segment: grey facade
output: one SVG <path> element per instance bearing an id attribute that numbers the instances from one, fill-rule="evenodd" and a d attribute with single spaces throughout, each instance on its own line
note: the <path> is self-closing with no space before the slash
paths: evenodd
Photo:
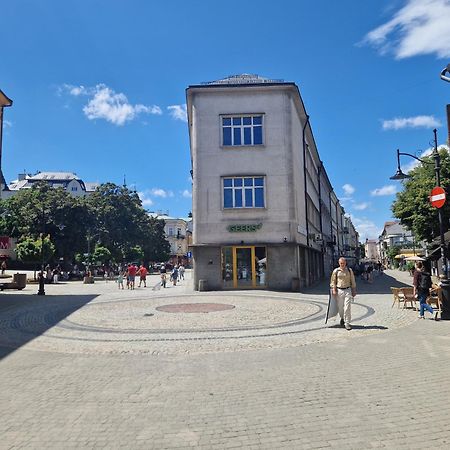
<path id="1" fill-rule="evenodd" d="M 307 114 L 297 86 L 291 83 L 248 75 L 241 75 L 207 84 L 190 86 L 187 90 L 187 105 L 193 180 L 193 233 L 194 283 L 197 288 L 200 280 L 205 280 L 210 289 L 247 288 L 294 289 L 312 284 L 329 272 L 334 254 L 332 214 L 331 186 L 318 153 Z"/>

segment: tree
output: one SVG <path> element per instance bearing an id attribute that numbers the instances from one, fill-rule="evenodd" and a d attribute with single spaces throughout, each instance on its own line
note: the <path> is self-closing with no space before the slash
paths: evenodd
<path id="1" fill-rule="evenodd" d="M 105 247 L 100 245 L 96 245 L 94 252 L 92 256 L 92 260 L 96 263 L 105 264 L 111 261 L 112 257 L 111 253 L 108 248 Z"/>
<path id="2" fill-rule="evenodd" d="M 85 203 L 89 209 L 93 225 L 89 232 L 92 236 L 96 236 L 98 242 L 110 249 L 113 258 L 117 261 L 129 258 L 130 250 L 138 245 L 144 252 L 144 258 L 154 260 L 153 255 L 166 256 L 164 260 L 168 258 L 170 247 L 164 235 L 164 223 L 150 217 L 143 207 L 138 195 L 125 187 L 119 186 L 112 183 L 107 183 L 101 185 L 95 192 L 85 199 Z"/>
<path id="3" fill-rule="evenodd" d="M 142 261 L 144 258 L 144 252 L 142 248 L 138 245 L 135 246 L 130 248 L 126 251 L 125 258 L 128 262 L 132 262 L 137 261 L 135 262 Z"/>
<path id="4" fill-rule="evenodd" d="M 46 181 L 34 184 L 31 189 L 20 190 L 17 194 L 1 202 L 1 210 L 0 231 L 6 235 L 20 239 L 24 236 L 37 238 L 43 232 L 50 235 L 55 247 L 55 254 L 60 257 L 72 259 L 75 253 L 81 250 L 85 242 L 86 227 L 89 223 L 89 217 L 86 209 L 78 198 L 74 198 L 62 188 L 52 188 Z"/>
<path id="5" fill-rule="evenodd" d="M 387 252 L 387 256 L 390 262 L 394 264 L 395 268 L 396 267 L 398 266 L 398 262 L 395 258 L 399 253 L 400 255 L 401 247 L 399 246 L 393 246 L 389 248 Z"/>
<path id="6" fill-rule="evenodd" d="M 434 159 L 431 157 L 422 158 L 430 163 L 428 164 L 421 164 L 410 172 L 411 178 L 404 183 L 404 190 L 398 193 L 396 199 L 392 205 L 392 209 L 394 216 L 400 220 L 402 224 L 412 231 L 418 240 L 424 240 L 431 242 L 433 238 L 440 235 L 438 216 L 437 209 L 431 206 L 429 198 L 432 188 L 436 186 L 434 166 Z M 445 190 L 450 184 L 450 157 L 448 151 L 442 148 L 439 152 L 441 160 L 441 185 Z M 450 204 L 448 202 L 442 207 L 443 221 L 446 230 L 447 230 L 450 216 Z"/>
<path id="7" fill-rule="evenodd" d="M 44 264 L 51 259 L 55 252 L 55 246 L 51 241 L 49 236 L 45 236 L 44 239 L 27 236 L 17 244 L 16 249 L 17 258 L 21 261 L 35 264 L 35 273 L 36 271 L 36 267 L 40 264 Z M 36 279 L 36 272 L 35 277 Z"/>

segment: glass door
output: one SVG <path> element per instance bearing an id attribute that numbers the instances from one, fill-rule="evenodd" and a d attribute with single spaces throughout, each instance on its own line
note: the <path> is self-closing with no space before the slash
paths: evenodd
<path id="1" fill-rule="evenodd" d="M 238 288 L 248 288 L 254 286 L 254 268 L 252 255 L 254 249 L 251 247 L 235 247 L 235 257 L 236 262 L 235 266 L 237 270 L 235 274 L 236 278 L 236 282 L 235 286 Z"/>
<path id="2" fill-rule="evenodd" d="M 267 264 L 266 251 L 266 247 L 244 246 L 232 246 L 228 247 L 223 247 L 221 257 L 223 288 L 230 288 L 245 289 L 254 288 L 263 288 L 267 285 L 266 278 Z"/>

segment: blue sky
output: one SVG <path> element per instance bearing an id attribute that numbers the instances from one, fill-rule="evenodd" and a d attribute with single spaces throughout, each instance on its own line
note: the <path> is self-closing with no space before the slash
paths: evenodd
<path id="1" fill-rule="evenodd" d="M 447 141 L 445 105 L 450 102 L 450 84 L 439 79 L 439 73 L 450 61 L 450 0 L 348 0 L 215 2 L 211 1 L 79 0 L 0 0 L 1 26 L 0 87 L 15 103 L 4 113 L 3 170 L 7 182 L 16 179 L 19 172 L 54 171 L 74 171 L 85 181 L 123 183 L 124 174 L 128 185 L 137 189 L 147 209 L 167 211 L 173 216 L 185 217 L 191 209 L 190 159 L 188 133 L 185 115 L 185 89 L 188 85 L 223 78 L 232 74 L 248 73 L 295 82 L 299 87 L 308 112 L 318 148 L 336 192 L 363 238 L 377 237 L 385 221 L 391 218 L 390 206 L 400 185 L 388 179 L 396 170 L 396 149 L 411 153 L 426 151 L 433 137 L 432 128 L 438 128 L 439 145 Z M 405 166 L 413 160 L 404 158 Z"/>

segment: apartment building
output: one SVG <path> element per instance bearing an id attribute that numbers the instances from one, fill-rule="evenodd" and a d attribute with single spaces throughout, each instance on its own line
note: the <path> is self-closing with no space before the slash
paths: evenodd
<path id="1" fill-rule="evenodd" d="M 193 181 L 193 230 L 194 286 L 207 283 L 209 289 L 234 289 L 251 288 L 295 289 L 315 283 L 330 271 L 344 248 L 344 212 L 335 195 L 318 152 L 305 106 L 295 83 L 243 74 L 216 81 L 187 87 L 187 106 Z"/>

